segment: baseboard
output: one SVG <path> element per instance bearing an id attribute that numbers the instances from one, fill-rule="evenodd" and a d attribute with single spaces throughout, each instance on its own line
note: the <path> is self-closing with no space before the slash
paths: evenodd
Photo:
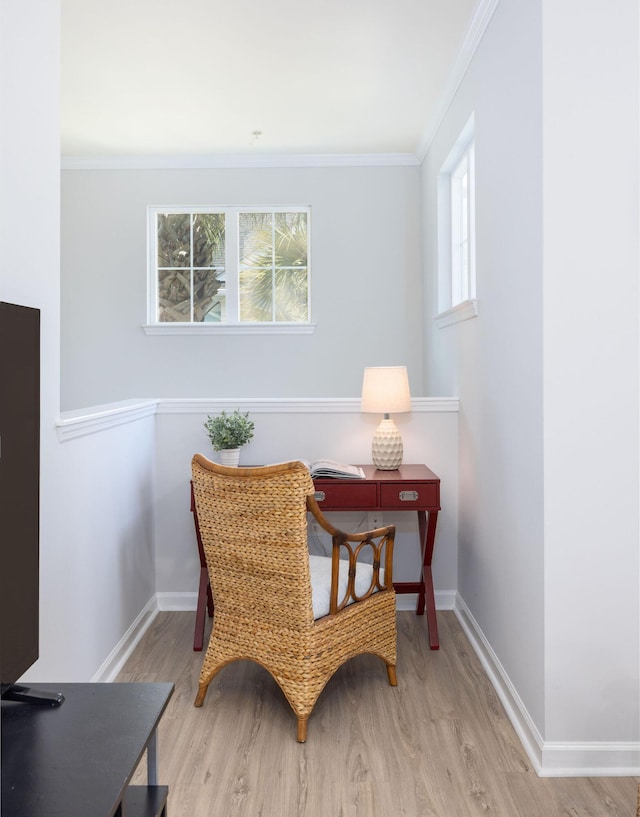
<path id="1" fill-rule="evenodd" d="M 456 591 L 436 591 L 435 595 L 436 607 L 437 610 L 453 610 L 455 605 L 456 595 Z M 418 595 L 413 593 L 396 594 L 396 607 L 397 611 L 415 611 L 417 605 Z"/>
<path id="2" fill-rule="evenodd" d="M 457 592 L 453 590 L 449 591 L 435 591 L 436 610 L 454 610 L 457 596 Z"/>
<path id="3" fill-rule="evenodd" d="M 454 612 L 491 682 L 537 774 L 543 777 L 542 748 L 543 740 L 521 699 L 478 624 L 459 593 L 456 597 Z"/>
<path id="4" fill-rule="evenodd" d="M 640 775 L 640 742 L 577 742 L 571 743 L 545 742 L 542 749 L 542 771 L 539 776 L 548 777 L 636 777 Z"/>
<path id="5" fill-rule="evenodd" d="M 536 773 L 541 777 L 587 777 L 640 776 L 640 742 L 545 742 L 495 653 L 463 599 L 456 594 L 454 611 L 473 648 L 490 680 L 511 722 Z"/>
<path id="6" fill-rule="evenodd" d="M 197 602 L 198 594 L 195 592 L 158 592 L 156 596 L 159 611 L 171 611 L 175 612 L 184 611 L 195 611 L 197 608 Z"/>
<path id="7" fill-rule="evenodd" d="M 157 615 L 159 610 L 155 594 L 147 603 L 140 613 L 91 679 L 92 682 L 113 682 L 127 660 Z"/>
<path id="8" fill-rule="evenodd" d="M 195 611 L 197 604 L 197 592 L 163 592 L 156 595 L 159 611 Z M 436 609 L 441 610 L 454 610 L 456 591 L 441 591 L 436 593 Z M 396 610 L 401 611 L 415 611 L 417 603 L 417 594 L 408 594 L 396 595 Z"/>

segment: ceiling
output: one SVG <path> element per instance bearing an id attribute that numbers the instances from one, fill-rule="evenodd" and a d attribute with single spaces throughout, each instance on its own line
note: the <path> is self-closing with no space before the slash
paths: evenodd
<path id="1" fill-rule="evenodd" d="M 476 0 L 245 0 L 62 0 L 62 153 L 69 157 L 130 157 L 265 154 L 416 154 L 442 102 L 442 94 L 472 22 Z"/>

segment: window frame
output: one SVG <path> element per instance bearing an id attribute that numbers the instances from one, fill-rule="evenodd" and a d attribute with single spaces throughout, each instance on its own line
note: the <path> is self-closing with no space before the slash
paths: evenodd
<path id="1" fill-rule="evenodd" d="M 472 114 L 442 165 L 437 182 L 438 244 L 438 313 L 435 317 L 436 325 L 440 328 L 477 316 L 478 308 L 476 293 L 475 198 L 475 137 L 474 118 Z M 467 263 L 463 262 L 461 247 L 467 243 Z M 465 175 L 467 180 L 466 195 L 462 189 Z"/>
<path id="2" fill-rule="evenodd" d="M 145 333 L 151 335 L 186 334 L 312 334 L 316 328 L 311 319 L 312 294 L 311 287 L 311 205 L 256 206 L 222 205 L 147 205 L 147 323 L 142 326 Z M 308 320 L 303 322 L 266 321 L 262 322 L 239 321 L 239 285 L 240 275 L 239 252 L 239 214 L 252 212 L 269 213 L 307 213 L 307 298 Z M 227 319 L 223 321 L 192 321 L 178 322 L 158 320 L 157 216 L 162 215 L 187 214 L 206 214 L 211 213 L 225 214 L 225 294 Z"/>

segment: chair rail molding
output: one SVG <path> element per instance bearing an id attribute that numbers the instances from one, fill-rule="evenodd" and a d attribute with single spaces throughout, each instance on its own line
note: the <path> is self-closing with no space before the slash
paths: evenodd
<path id="1" fill-rule="evenodd" d="M 361 398 L 356 398 L 187 398 L 183 399 L 163 398 L 158 399 L 158 414 L 199 414 L 238 408 L 242 410 L 258 413 L 361 413 Z M 418 413 L 433 412 L 457 412 L 459 408 L 459 398 L 419 397 L 412 399 L 412 412 Z"/>
<path id="2" fill-rule="evenodd" d="M 103 431 L 127 423 L 134 422 L 158 414 L 205 414 L 236 409 L 266 414 L 345 413 L 360 413 L 360 398 L 158 398 L 154 399 L 133 399 L 61 413 L 56 425 L 59 441 L 64 442 Z M 412 412 L 418 413 L 441 412 L 459 412 L 459 398 L 419 397 L 412 399 Z"/>
<path id="3" fill-rule="evenodd" d="M 62 442 L 97 433 L 123 424 L 137 421 L 152 416 L 156 414 L 158 401 L 150 399 L 132 399 L 62 413 L 55 423 L 59 441 Z"/>

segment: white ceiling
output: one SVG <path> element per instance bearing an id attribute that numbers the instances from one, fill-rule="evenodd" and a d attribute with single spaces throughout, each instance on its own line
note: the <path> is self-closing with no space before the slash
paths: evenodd
<path id="1" fill-rule="evenodd" d="M 67 157 L 178 156 L 240 154 L 416 154 L 435 116 L 474 16 L 474 0 L 181 0 L 62 0 L 62 153 Z"/>

